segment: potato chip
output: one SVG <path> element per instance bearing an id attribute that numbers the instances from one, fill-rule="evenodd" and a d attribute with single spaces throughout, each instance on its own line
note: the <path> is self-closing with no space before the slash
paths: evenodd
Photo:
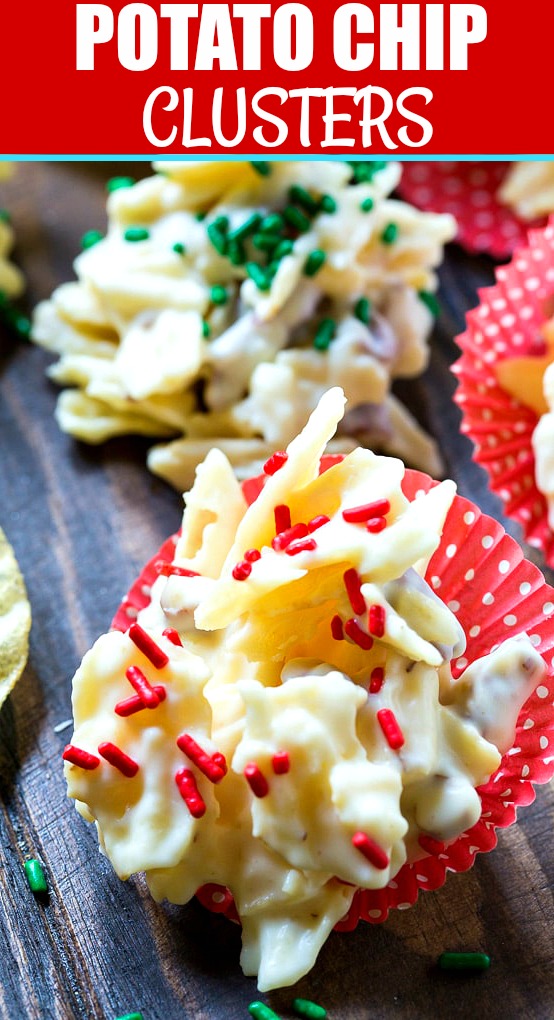
<path id="1" fill-rule="evenodd" d="M 28 639 L 31 623 L 31 611 L 23 579 L 11 547 L 0 528 L 0 706 L 6 698 L 23 672 L 28 656 Z"/>

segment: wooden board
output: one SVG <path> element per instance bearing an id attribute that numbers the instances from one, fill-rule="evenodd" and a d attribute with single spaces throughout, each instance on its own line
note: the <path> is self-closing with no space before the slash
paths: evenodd
<path id="1" fill-rule="evenodd" d="M 0 715 L 0 1016 L 8 1019 L 108 1020 L 140 1008 L 146 1020 L 240 1020 L 257 994 L 254 981 L 245 979 L 239 970 L 240 929 L 193 903 L 184 908 L 154 905 L 140 879 L 121 883 L 98 852 L 95 830 L 80 819 L 66 797 L 60 754 L 71 730 L 57 733 L 54 727 L 70 718 L 70 679 L 84 652 L 108 626 L 121 597 L 143 565 L 180 521 L 181 497 L 145 472 L 143 440 L 115 441 L 95 450 L 76 443 L 59 433 L 53 417 L 56 391 L 43 375 L 50 358 L 42 351 L 0 336 L 0 522 L 14 546 L 27 582 L 34 618 L 29 666 Z M 422 896 L 416 908 L 394 914 L 384 926 L 360 925 L 353 934 L 332 934 L 314 970 L 293 992 L 325 1004 L 332 1020 L 477 1018 L 554 1018 L 553 921 L 554 847 L 553 842 L 554 792 L 540 787 L 536 803 L 522 812 L 520 824 L 501 834 L 497 851 L 479 858 L 469 874 L 450 877 L 442 890 Z M 0 188 L 0 205 L 10 206 L 18 236 L 17 258 L 28 275 L 28 307 L 69 277 L 82 232 L 105 223 L 103 181 L 123 168 L 99 164 L 38 164 L 21 167 L 16 179 Z M 476 287 L 492 283 L 492 262 L 469 258 L 453 246 L 442 272 L 443 311 L 434 343 L 431 367 L 424 380 L 410 385 L 410 400 L 424 409 L 461 491 L 497 517 L 500 505 L 487 491 L 485 475 L 471 460 L 471 444 L 458 434 L 459 413 L 451 399 L 456 384 L 448 369 L 457 353 L 452 337 L 462 328 L 464 311 L 476 303 Z M 435 959 L 446 949 L 487 950 L 494 961 L 489 972 L 478 977 L 447 977 L 436 972 Z M 30 854 L 46 862 L 51 892 L 47 906 L 35 903 L 24 878 L 23 862 Z M 291 989 L 268 998 L 283 1018 L 290 1017 Z"/>

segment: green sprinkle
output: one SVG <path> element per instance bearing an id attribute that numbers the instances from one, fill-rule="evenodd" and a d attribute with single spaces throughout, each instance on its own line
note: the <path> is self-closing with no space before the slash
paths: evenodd
<path id="1" fill-rule="evenodd" d="M 307 190 L 302 187 L 294 184 L 289 191 L 289 195 L 291 202 L 295 203 L 307 211 L 311 216 L 315 216 L 319 211 L 319 204 Z"/>
<path id="2" fill-rule="evenodd" d="M 361 211 L 368 213 L 372 211 L 374 207 L 374 199 L 370 197 L 365 198 L 360 205 Z"/>
<path id="3" fill-rule="evenodd" d="M 182 256 L 186 254 L 186 248 L 184 244 L 180 242 L 177 242 L 172 246 L 172 250 L 177 254 Z"/>
<path id="4" fill-rule="evenodd" d="M 84 251 L 92 247 L 102 240 L 104 236 L 100 231 L 96 230 L 90 230 L 84 234 L 81 239 L 81 246 Z"/>
<path id="5" fill-rule="evenodd" d="M 366 163 L 354 161 L 345 161 L 351 169 L 355 182 L 358 183 L 367 182 L 370 178 L 367 169 Z"/>
<path id="6" fill-rule="evenodd" d="M 355 183 L 364 183 L 371 182 L 376 174 L 387 166 L 386 161 L 346 161 L 352 170 Z"/>
<path id="7" fill-rule="evenodd" d="M 0 319 L 6 327 L 16 334 L 21 340 L 29 340 L 31 332 L 31 322 L 29 318 L 18 310 L 9 300 L 4 292 L 0 290 Z"/>
<path id="8" fill-rule="evenodd" d="M 142 1012 L 134 1012 L 132 1013 L 126 1014 L 120 1017 L 116 1018 L 116 1020 L 144 1020 Z"/>
<path id="9" fill-rule="evenodd" d="M 34 894 L 43 894 L 48 891 L 48 887 L 42 864 L 37 860 L 32 859 L 25 862 L 24 868 L 28 883 L 31 890 Z"/>
<path id="10" fill-rule="evenodd" d="M 107 181 L 106 186 L 107 193 L 115 192 L 115 191 L 132 187 L 135 183 L 135 178 L 128 176 L 115 176 Z"/>
<path id="11" fill-rule="evenodd" d="M 229 225 L 229 220 L 227 216 L 219 215 L 213 222 L 214 226 L 219 230 L 224 233 L 228 231 Z"/>
<path id="12" fill-rule="evenodd" d="M 279 246 L 275 249 L 274 255 L 276 259 L 280 260 L 286 256 L 290 255 L 293 251 L 294 246 L 292 241 L 288 239 L 285 239 L 280 242 Z"/>
<path id="13" fill-rule="evenodd" d="M 284 225 L 283 217 L 277 213 L 269 215 L 262 220 L 259 229 L 261 233 L 278 233 L 283 229 Z"/>
<path id="14" fill-rule="evenodd" d="M 335 336 L 336 330 L 336 322 L 331 318 L 327 318 L 322 320 L 318 327 L 314 341 L 314 348 L 323 352 L 328 350 L 329 347 Z"/>
<path id="15" fill-rule="evenodd" d="M 31 326 L 30 320 L 10 301 L 7 295 L 4 291 L 0 290 L 0 320 L 11 329 L 20 335 L 23 339 L 28 339 L 30 334 Z"/>
<path id="16" fill-rule="evenodd" d="M 226 236 L 216 224 L 216 222 L 210 223 L 207 228 L 207 234 L 209 239 L 216 250 L 220 255 L 225 256 L 227 252 L 228 241 Z"/>
<path id="17" fill-rule="evenodd" d="M 252 262 L 247 262 L 245 267 L 248 275 L 260 290 L 266 292 L 270 290 L 271 286 L 271 281 L 267 273 L 258 263 Z"/>
<path id="18" fill-rule="evenodd" d="M 19 313 L 14 309 L 12 314 L 8 319 L 8 324 L 22 340 L 29 340 L 32 326 L 31 321 L 28 317 L 21 313 Z"/>
<path id="19" fill-rule="evenodd" d="M 127 242 L 134 243 L 142 242 L 148 240 L 150 237 L 150 233 L 148 229 L 140 227 L 129 227 L 124 233 L 124 238 Z"/>
<path id="20" fill-rule="evenodd" d="M 451 952 L 445 952 L 439 958 L 438 965 L 440 969 L 448 971 L 484 971 L 489 969 L 490 965 L 490 958 L 487 954 L 479 952 L 463 952 L 459 953 Z"/>
<path id="21" fill-rule="evenodd" d="M 368 299 L 362 296 L 355 305 L 354 314 L 363 324 L 368 325 L 371 318 L 371 305 Z"/>
<path id="22" fill-rule="evenodd" d="M 280 260 L 273 260 L 268 264 L 267 268 L 267 272 L 272 279 L 277 273 L 280 267 Z"/>
<path id="23" fill-rule="evenodd" d="M 268 1006 L 261 1002 L 257 1001 L 252 1003 L 248 1006 L 248 1010 L 251 1016 L 256 1020 L 279 1020 L 278 1015 Z"/>
<path id="24" fill-rule="evenodd" d="M 209 339 L 211 335 L 212 330 L 210 324 L 206 320 L 202 320 L 202 334 L 204 339 Z"/>
<path id="25" fill-rule="evenodd" d="M 303 271 L 306 276 L 311 277 L 315 276 L 326 262 L 327 256 L 323 250 L 319 249 L 314 249 L 309 255 L 304 265 Z"/>
<path id="26" fill-rule="evenodd" d="M 323 212 L 331 214 L 337 212 L 337 202 L 331 195 L 325 195 L 321 198 L 320 207 Z"/>
<path id="27" fill-rule="evenodd" d="M 4 222 L 5 223 L 9 223 L 11 222 L 11 218 L 9 213 L 7 209 L 3 208 L 0 208 L 0 221 Z"/>
<path id="28" fill-rule="evenodd" d="M 206 219 L 207 215 L 207 211 L 200 211 L 195 214 L 195 218 L 198 222 L 202 222 Z"/>
<path id="29" fill-rule="evenodd" d="M 226 288 L 220 285 L 216 285 L 211 288 L 210 295 L 212 303 L 218 306 L 223 306 L 228 302 L 229 296 Z"/>
<path id="30" fill-rule="evenodd" d="M 305 233 L 309 231 L 311 227 L 311 223 L 308 217 L 299 209 L 296 206 L 290 205 L 284 209 L 283 214 L 286 221 L 301 233 Z"/>
<path id="31" fill-rule="evenodd" d="M 233 265 L 238 266 L 243 266 L 246 259 L 244 247 L 240 240 L 237 240 L 232 238 L 228 240 L 227 249 L 227 256 Z"/>
<path id="32" fill-rule="evenodd" d="M 307 1018 L 307 1020 L 324 1020 L 327 1016 L 327 1011 L 319 1005 L 308 1000 L 300 998 L 295 998 L 292 1005 L 294 1010 L 300 1017 Z"/>
<path id="33" fill-rule="evenodd" d="M 427 291 L 421 291 L 417 293 L 420 299 L 427 307 L 431 313 L 435 318 L 439 316 L 440 312 L 440 304 L 435 294 Z"/>
<path id="34" fill-rule="evenodd" d="M 265 234 L 260 233 L 253 235 L 252 242 L 255 248 L 262 251 L 271 252 L 280 244 L 281 238 L 274 234 L 265 233 Z"/>
<path id="35" fill-rule="evenodd" d="M 229 236 L 231 239 L 240 241 L 245 239 L 258 230 L 262 221 L 261 215 L 257 213 L 254 213 L 246 219 L 241 226 L 233 230 Z"/>
<path id="36" fill-rule="evenodd" d="M 397 240 L 399 231 L 398 224 L 391 222 L 385 228 L 381 235 L 381 240 L 384 244 L 389 245 L 393 244 Z"/>
<path id="37" fill-rule="evenodd" d="M 263 177 L 267 177 L 271 174 L 272 170 L 270 162 L 264 161 L 251 161 L 251 165 L 254 170 L 258 174 Z"/>

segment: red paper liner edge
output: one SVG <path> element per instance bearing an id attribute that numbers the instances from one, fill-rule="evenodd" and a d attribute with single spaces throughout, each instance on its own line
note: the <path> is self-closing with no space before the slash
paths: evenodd
<path id="1" fill-rule="evenodd" d="M 540 331 L 552 313 L 551 300 L 554 293 L 554 216 L 547 227 L 529 232 L 527 246 L 517 251 L 511 264 L 496 270 L 496 285 L 479 291 L 480 305 L 467 314 L 467 330 L 455 339 L 463 354 L 453 368 L 459 383 L 454 399 L 462 411 L 462 432 L 468 435 L 475 445 L 474 458 L 488 472 L 491 488 L 502 500 L 505 514 L 520 523 L 527 543 L 542 551 L 549 566 L 554 568 L 554 534 L 549 526 L 546 499 L 536 486 L 532 436 L 538 421 L 537 415 L 504 391 L 497 382 L 494 366 L 502 360 L 532 353 L 540 339 Z"/>
<path id="2" fill-rule="evenodd" d="M 427 212 L 450 213 L 456 218 L 458 225 L 457 241 L 470 253 L 485 253 L 499 260 L 508 259 L 515 249 L 525 243 L 527 232 L 530 226 L 543 226 L 547 219 L 538 220 L 533 224 L 526 223 L 519 219 L 511 209 L 498 201 L 497 194 L 511 164 L 507 162 L 458 162 L 407 163 L 403 165 L 403 172 L 398 191 L 404 200 Z"/>
<path id="3" fill-rule="evenodd" d="M 532 803 L 535 796 L 533 784 L 547 783 L 554 774 L 554 670 L 553 666 L 554 644 L 554 589 L 547 585 L 540 571 L 523 557 L 522 550 L 500 525 L 467 500 L 457 495 L 444 525 L 441 543 L 431 560 L 425 577 L 431 586 L 456 615 L 466 633 L 467 647 L 464 657 L 453 663 L 453 675 L 459 675 L 469 662 L 485 654 L 511 634 L 526 630 L 548 666 L 547 676 L 526 703 L 518 720 L 514 746 L 504 756 L 497 772 L 478 790 L 483 809 L 478 823 L 439 853 L 429 854 L 413 864 L 405 864 L 386 888 L 376 891 L 358 890 L 348 913 L 335 928 L 340 931 L 354 930 L 360 918 L 375 924 L 385 921 L 391 908 L 405 909 L 415 903 L 420 890 L 435 890 L 444 884 L 447 871 L 462 872 L 471 868 L 477 853 L 491 851 L 497 843 L 496 829 L 514 824 L 518 807 Z M 145 567 L 118 609 L 111 626 L 124 633 L 149 601 L 151 588 L 163 564 L 173 561 L 178 534 L 168 539 Z M 207 885 L 198 890 L 197 897 L 205 906 L 236 921 L 237 915 L 230 891 L 219 885 Z M 411 501 L 437 484 L 428 475 L 407 469 L 402 488 Z M 242 486 L 248 501 L 253 502 L 263 485 L 263 479 L 255 479 Z M 328 468 L 338 458 L 323 458 L 322 471 Z"/>

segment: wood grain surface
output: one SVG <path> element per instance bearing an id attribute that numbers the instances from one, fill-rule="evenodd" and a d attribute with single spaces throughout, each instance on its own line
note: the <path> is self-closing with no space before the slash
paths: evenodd
<path id="1" fill-rule="evenodd" d="M 244 978 L 239 969 L 240 929 L 193 902 L 183 909 L 153 903 L 140 879 L 121 883 L 98 852 L 95 829 L 81 820 L 66 797 L 60 754 L 71 730 L 56 732 L 57 725 L 70 718 L 70 679 L 84 652 L 109 623 L 121 598 L 143 565 L 180 521 L 181 497 L 145 472 L 143 440 L 114 441 L 98 449 L 87 448 L 60 434 L 53 419 L 56 390 L 44 377 L 48 354 L 0 334 L 0 524 L 12 542 L 25 575 L 33 610 L 31 653 L 26 672 L 0 714 L 0 1016 L 8 1019 L 108 1020 L 140 1008 L 146 1020 L 240 1020 L 257 994 L 254 980 Z M 442 891 L 422 895 L 416 907 L 393 915 L 383 926 L 360 925 L 354 933 L 331 935 L 313 971 L 293 991 L 326 1005 L 331 1020 L 402 1020 L 468 1018 L 552 1020 L 554 1016 L 553 789 L 539 788 L 536 803 L 522 811 L 519 824 L 500 834 L 497 850 L 479 858 L 469 874 L 449 877 Z M 17 258 L 28 277 L 27 307 L 71 276 L 71 264 L 84 230 L 105 224 L 103 183 L 121 164 L 27 164 L 0 191 L 0 204 L 10 207 L 18 238 Z M 455 384 L 448 367 L 457 355 L 453 337 L 462 327 L 464 312 L 476 302 L 476 287 L 492 283 L 492 262 L 470 258 L 452 246 L 442 272 L 443 311 L 434 340 L 431 367 L 424 379 L 403 388 L 441 443 L 447 464 L 461 491 L 498 518 L 500 505 L 488 492 L 484 473 L 471 462 L 471 446 L 459 433 L 459 413 L 451 399 Z M 485 950 L 493 957 L 490 971 L 478 977 L 446 976 L 436 970 L 437 955 L 446 950 Z M 22 865 L 28 856 L 43 860 L 51 889 L 47 904 L 36 903 L 28 888 Z M 292 989 L 266 997 L 282 1018 L 291 1017 Z"/>

